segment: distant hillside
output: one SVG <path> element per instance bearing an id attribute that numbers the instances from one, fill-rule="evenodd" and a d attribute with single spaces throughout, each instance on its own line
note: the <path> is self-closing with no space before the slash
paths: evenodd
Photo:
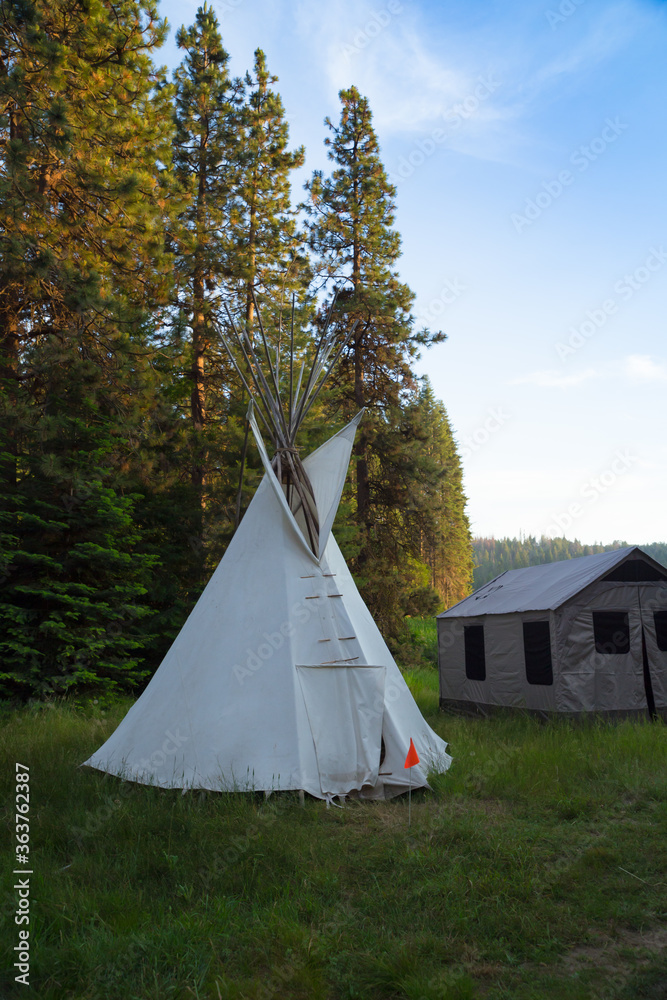
<path id="1" fill-rule="evenodd" d="M 585 545 L 578 541 L 571 541 L 564 538 L 536 538 L 532 536 L 524 539 L 510 538 L 496 539 L 495 538 L 473 538 L 474 570 L 473 580 L 475 590 L 504 571 L 622 548 L 631 543 L 616 541 L 607 545 Z M 661 563 L 667 566 L 667 542 L 642 545 L 643 549 Z"/>

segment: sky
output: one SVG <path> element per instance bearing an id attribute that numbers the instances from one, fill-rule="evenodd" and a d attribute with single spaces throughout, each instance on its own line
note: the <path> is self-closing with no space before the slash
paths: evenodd
<path id="1" fill-rule="evenodd" d="M 340 119 L 339 91 L 354 84 L 369 101 L 385 167 L 396 188 L 396 226 L 402 237 L 401 277 L 416 294 L 414 313 L 420 325 L 447 333 L 447 341 L 425 352 L 418 365 L 446 406 L 461 456 L 472 532 L 482 536 L 563 536 L 589 543 L 623 540 L 634 545 L 667 540 L 667 4 L 664 0 L 561 0 L 446 2 L 411 0 L 213 0 L 234 76 L 252 68 L 254 49 L 262 47 L 286 108 L 292 146 L 306 146 L 306 164 L 295 181 L 295 196 L 315 168 L 327 171 L 324 118 Z M 194 20 L 197 2 L 162 0 L 161 11 L 173 29 L 157 58 L 173 69 L 181 59 L 172 39 L 177 28 Z"/>

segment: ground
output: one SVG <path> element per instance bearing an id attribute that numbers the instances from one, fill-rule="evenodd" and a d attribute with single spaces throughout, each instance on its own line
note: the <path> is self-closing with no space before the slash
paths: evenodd
<path id="1" fill-rule="evenodd" d="M 573 726 L 562 720 L 546 724 L 521 716 L 502 715 L 491 720 L 465 720 L 437 712 L 437 671 L 426 667 L 407 672 L 408 681 L 430 724 L 449 742 L 454 762 L 448 774 L 432 777 L 433 791 L 414 794 L 410 827 L 406 799 L 332 809 L 310 798 L 302 809 L 296 796 L 185 795 L 136 786 L 77 767 L 114 729 L 130 704 L 55 704 L 5 712 L 0 732 L 6 844 L 13 844 L 15 761 L 30 766 L 31 924 L 31 987 L 15 984 L 13 971 L 0 978 L 0 995 L 47 1000 L 306 998 L 310 1000 L 466 1000 L 470 998 L 656 1000 L 667 998 L 667 820 L 666 727 L 659 723 Z M 18 937 L 13 853 L 6 852 L 3 867 L 2 947 L 10 970 Z"/>

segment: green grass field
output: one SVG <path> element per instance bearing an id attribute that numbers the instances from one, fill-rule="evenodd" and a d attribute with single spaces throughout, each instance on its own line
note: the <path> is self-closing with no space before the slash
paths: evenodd
<path id="1" fill-rule="evenodd" d="M 656 1000 L 667 997 L 667 749 L 665 725 L 631 723 L 574 727 L 562 721 L 545 724 L 520 716 L 468 721 L 437 712 L 437 674 L 432 668 L 407 672 L 408 681 L 429 723 L 449 742 L 455 764 L 433 782 L 433 792 L 414 795 L 409 829 L 407 799 L 329 809 L 312 799 L 301 809 L 296 796 L 184 795 L 129 784 L 76 767 L 113 730 L 129 706 L 42 706 L 4 715 L 0 729 L 1 774 L 6 845 L 14 845 L 14 767 L 17 760 L 31 768 L 31 987 L 15 984 L 11 969 L 17 936 L 12 852 L 3 853 L 2 997 L 92 1000 L 326 998 L 330 1000 L 467 1000 L 471 998 Z"/>

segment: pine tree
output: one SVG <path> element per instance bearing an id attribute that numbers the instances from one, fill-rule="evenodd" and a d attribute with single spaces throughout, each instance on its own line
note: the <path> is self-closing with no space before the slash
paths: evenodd
<path id="1" fill-rule="evenodd" d="M 0 316 L 2 320 L 4 371 L 15 372 L 21 345 L 40 336 L 60 335 L 77 323 L 101 340 L 101 330 L 129 328 L 140 312 L 131 302 L 154 302 L 164 296 L 168 271 L 162 224 L 167 202 L 160 165 L 170 163 L 168 93 L 155 86 L 157 79 L 149 51 L 163 42 L 166 30 L 152 2 L 103 3 L 98 0 L 82 2 L 3 2 L 0 29 L 0 132 L 4 151 L 0 174 L 0 236 L 3 251 L 0 269 Z"/>
<path id="2" fill-rule="evenodd" d="M 167 301 L 170 269 L 164 247 L 165 223 L 171 207 L 167 182 L 171 143 L 169 93 L 149 54 L 164 38 L 166 28 L 151 2 L 7 0 L 0 11 L 0 137 L 4 150 L 0 165 L 0 317 L 3 331 L 0 353 L 0 524 L 6 580 L 0 612 L 6 687 L 9 694 L 61 690 L 96 677 L 111 684 L 132 682 L 141 675 L 137 648 L 151 561 L 138 554 L 130 470 L 142 432 L 143 408 L 153 389 L 145 315 Z"/>
<path id="3" fill-rule="evenodd" d="M 19 482 L 0 484 L 0 532 L 6 572 L 0 603 L 0 696 L 20 697 L 67 693 L 72 687 L 110 690 L 131 688 L 146 675 L 140 664 L 150 610 L 146 600 L 156 559 L 138 551 L 139 534 L 134 513 L 140 497 L 123 488 L 119 457 L 128 447 L 127 414 L 118 413 L 118 399 L 111 401 L 103 372 L 83 351 L 74 357 L 71 344 L 51 338 L 33 346 L 23 364 L 44 369 L 41 389 L 31 401 L 23 400 Z"/>
<path id="4" fill-rule="evenodd" d="M 479 588 L 503 572 L 519 568 L 584 556 L 625 547 L 627 542 L 619 540 L 606 544 L 584 544 L 576 540 L 572 541 L 565 538 L 557 538 L 528 536 L 523 538 L 474 538 L 472 543 L 474 562 L 474 587 Z M 657 558 L 653 549 L 658 550 L 660 546 L 642 546 Z"/>
<path id="5" fill-rule="evenodd" d="M 269 73 L 264 52 L 256 49 L 253 74 L 246 73 L 245 84 L 247 96 L 241 119 L 241 156 L 239 181 L 234 191 L 233 228 L 233 276 L 240 285 L 246 328 L 252 331 L 255 318 L 252 292 L 266 293 L 265 320 L 275 302 L 273 321 L 281 310 L 288 310 L 292 292 L 298 292 L 303 297 L 309 275 L 301 238 L 296 227 L 296 214 L 291 207 L 290 174 L 305 163 L 304 147 L 288 151 L 289 129 L 280 95 L 271 88 L 278 78 Z"/>
<path id="6" fill-rule="evenodd" d="M 387 179 L 367 100 L 353 87 L 340 93 L 342 109 L 339 125 L 324 120 L 331 133 L 325 141 L 335 167 L 329 179 L 317 171 L 307 186 L 310 245 L 317 258 L 321 278 L 344 284 L 335 306 L 339 328 L 346 333 L 357 322 L 355 335 L 339 369 L 328 398 L 332 410 L 350 414 L 365 406 L 367 410 L 355 444 L 355 494 L 347 509 L 353 510 L 357 528 L 356 538 L 350 538 L 346 551 L 352 562 L 367 602 L 387 634 L 401 633 L 401 620 L 417 591 L 432 592 L 428 568 L 421 558 L 417 531 L 408 530 L 408 522 L 413 521 L 419 478 L 424 472 L 420 433 L 414 419 L 418 383 L 412 366 L 419 348 L 445 339 L 442 333 L 416 330 L 411 310 L 415 295 L 398 277 L 397 266 L 401 251 L 400 235 L 394 228 L 394 189 Z"/>
<path id="7" fill-rule="evenodd" d="M 241 81 L 229 79 L 229 56 L 223 46 L 217 19 L 212 9 L 206 4 L 197 10 L 195 22 L 190 28 L 181 27 L 176 37 L 177 44 L 186 54 L 174 75 L 176 86 L 175 107 L 174 170 L 181 189 L 190 198 L 187 208 L 180 216 L 175 240 L 179 293 L 178 306 L 191 330 L 190 395 L 190 417 L 195 439 L 191 478 L 203 507 L 208 447 L 205 431 L 207 420 L 207 361 L 212 349 L 211 317 L 220 318 L 219 286 L 231 273 L 231 246 L 230 217 L 232 192 L 239 182 L 240 118 L 243 89 Z"/>
<path id="8" fill-rule="evenodd" d="M 414 296 L 408 286 L 399 280 L 396 267 L 401 251 L 400 235 L 393 229 L 395 188 L 389 183 L 382 161 L 368 101 L 354 87 L 341 91 L 342 113 L 337 127 L 328 118 L 324 121 L 332 134 L 325 141 L 335 168 L 330 179 L 317 172 L 306 186 L 310 196 L 308 207 L 310 243 L 323 276 L 346 284 L 336 303 L 340 326 L 347 331 L 358 321 L 355 337 L 338 373 L 336 384 L 346 412 L 369 408 L 356 442 L 356 517 L 363 536 L 358 561 L 360 565 L 367 559 L 374 518 L 369 461 L 383 410 L 398 406 L 402 392 L 416 388 L 411 363 L 419 345 L 437 342 L 443 335 L 415 331 L 411 312 Z"/>
<path id="9" fill-rule="evenodd" d="M 421 469 L 415 492 L 417 513 L 417 527 L 422 558 L 430 569 L 430 585 L 440 597 L 444 607 L 449 607 L 469 594 L 472 587 L 473 566 L 471 532 L 466 510 L 466 497 L 463 491 L 462 469 L 456 445 L 445 407 L 435 396 L 428 378 L 424 378 L 412 410 L 414 423 L 421 441 L 416 451 Z"/>
<path id="10" fill-rule="evenodd" d="M 304 163 L 304 147 L 289 151 L 289 128 L 280 96 L 272 87 L 278 79 L 268 71 L 265 54 L 257 48 L 252 73 L 246 73 L 244 84 L 245 101 L 237 120 L 239 157 L 231 203 L 231 226 L 229 279 L 226 288 L 231 310 L 236 314 L 238 326 L 247 328 L 251 337 L 256 326 L 255 295 L 259 301 L 262 323 L 275 348 L 280 351 L 281 335 L 288 327 L 292 296 L 295 296 L 295 324 L 297 331 L 307 325 L 312 309 L 307 289 L 309 273 L 302 236 L 297 229 L 295 212 L 291 206 L 290 174 Z M 250 496 L 259 471 L 248 439 L 249 429 L 245 419 L 247 400 L 238 385 L 229 399 L 229 430 L 244 429 L 238 464 L 242 471 L 234 504 L 234 525 L 239 524 L 245 499 Z"/>

